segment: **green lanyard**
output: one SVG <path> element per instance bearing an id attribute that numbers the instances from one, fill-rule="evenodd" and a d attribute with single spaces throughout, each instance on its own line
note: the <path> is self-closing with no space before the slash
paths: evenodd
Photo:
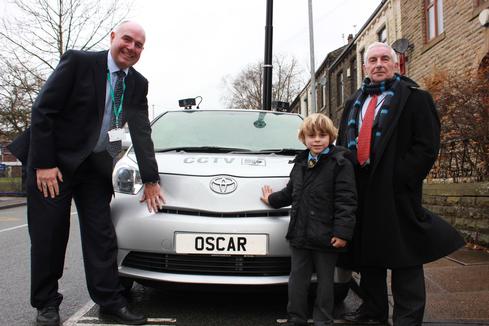
<path id="1" fill-rule="evenodd" d="M 115 95 L 111 80 L 111 75 L 109 70 L 107 73 L 107 77 L 109 82 L 110 88 L 110 94 L 112 99 L 112 103 L 115 119 L 116 128 L 119 128 L 119 117 L 122 111 L 125 89 L 126 88 L 125 81 L 125 77 L 123 80 L 123 89 L 121 98 L 120 103 L 118 107 L 115 107 Z"/>

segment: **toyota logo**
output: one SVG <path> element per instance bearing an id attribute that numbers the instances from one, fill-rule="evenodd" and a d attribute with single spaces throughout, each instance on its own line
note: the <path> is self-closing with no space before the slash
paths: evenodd
<path id="1" fill-rule="evenodd" d="M 234 179 L 230 177 L 225 177 L 219 176 L 221 177 L 216 177 L 211 180 L 209 185 L 211 190 L 216 193 L 221 194 L 229 194 L 235 191 L 237 187 L 237 181 Z"/>

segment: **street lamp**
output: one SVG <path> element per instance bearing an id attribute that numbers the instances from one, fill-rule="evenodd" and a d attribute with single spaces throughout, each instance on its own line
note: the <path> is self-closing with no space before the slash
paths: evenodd
<path id="1" fill-rule="evenodd" d="M 265 35 L 265 50 L 263 70 L 263 110 L 271 110 L 272 84 L 272 48 L 273 28 L 272 24 L 273 14 L 273 0 L 267 0 L 266 18 Z"/>
<path id="2" fill-rule="evenodd" d="M 309 28 L 310 50 L 310 54 L 311 76 L 311 109 L 312 113 L 316 113 L 316 90 L 315 71 L 314 48 L 313 24 L 313 23 L 312 0 L 308 0 L 309 18 Z"/>

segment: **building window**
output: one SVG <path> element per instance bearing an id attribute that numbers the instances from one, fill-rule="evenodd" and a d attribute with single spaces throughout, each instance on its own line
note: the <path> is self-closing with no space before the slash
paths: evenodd
<path id="1" fill-rule="evenodd" d="M 326 85 L 322 85 L 322 107 L 325 107 L 326 105 L 326 95 L 327 97 L 326 90 Z"/>
<path id="2" fill-rule="evenodd" d="M 380 42 L 387 43 L 387 30 L 385 24 L 377 33 L 378 41 Z"/>
<path id="3" fill-rule="evenodd" d="M 425 0 L 425 7 L 426 29 L 426 42 L 431 40 L 442 33 L 443 33 L 444 29 L 443 22 L 443 0 Z"/>
<path id="4" fill-rule="evenodd" d="M 342 71 L 340 71 L 337 75 L 337 106 L 339 106 L 343 103 L 344 95 L 344 75 Z"/>
<path id="5" fill-rule="evenodd" d="M 365 76 L 363 66 L 365 62 L 364 63 L 365 48 L 364 48 L 359 51 L 360 62 L 361 76 L 361 80 L 363 80 Z"/>
<path id="6" fill-rule="evenodd" d="M 351 62 L 350 65 L 351 75 L 350 86 L 350 95 L 354 94 L 357 88 L 357 61 L 355 57 Z"/>
<path id="7" fill-rule="evenodd" d="M 317 83 L 316 90 L 316 96 L 317 102 L 316 104 L 318 109 L 322 108 L 323 106 L 323 93 L 322 88 L 320 83 Z"/>

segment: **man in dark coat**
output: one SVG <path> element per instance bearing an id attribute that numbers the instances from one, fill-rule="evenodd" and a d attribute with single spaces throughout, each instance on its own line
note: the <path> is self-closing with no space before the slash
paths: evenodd
<path id="1" fill-rule="evenodd" d="M 356 172 L 359 201 L 356 227 L 349 254 L 343 263 L 359 271 L 361 275 L 360 287 L 363 294 L 363 303 L 357 311 L 345 315 L 345 319 L 354 322 L 375 322 L 384 323 L 388 318 L 388 303 L 386 279 L 387 268 L 392 270 L 392 291 L 394 300 L 393 325 L 421 325 L 425 306 L 425 289 L 423 264 L 436 260 L 463 246 L 463 239 L 450 225 L 422 207 L 422 184 L 436 159 L 439 147 L 440 122 L 431 95 L 420 89 L 414 81 L 396 74 L 398 66 L 396 53 L 387 44 L 376 42 L 366 50 L 364 67 L 367 77 L 362 87 L 345 106 L 340 125 L 338 144 L 348 147 L 357 157 Z"/>
<path id="2" fill-rule="evenodd" d="M 18 138 L 10 147 L 16 156 L 27 161 L 27 187 L 28 223 L 31 242 L 31 304 L 38 310 L 37 325 L 59 325 L 59 306 L 63 297 L 58 291 L 58 281 L 63 274 L 64 258 L 69 232 L 71 202 L 74 198 L 78 213 L 88 291 L 93 301 L 100 305 L 101 315 L 124 324 L 143 324 L 147 319 L 130 311 L 122 294 L 123 290 L 118 277 L 117 260 L 117 243 L 114 227 L 110 218 L 110 201 L 113 194 L 111 175 L 114 161 L 121 149 L 122 125 L 128 123 L 144 187 L 143 201 L 147 202 L 149 211 L 155 211 L 163 202 L 148 116 L 147 95 L 148 81 L 132 67 L 139 59 L 145 43 L 145 32 L 139 24 L 126 20 L 111 33 L 110 51 L 90 52 L 69 50 L 63 55 L 57 67 L 44 85 L 33 106 L 30 130 Z"/>

